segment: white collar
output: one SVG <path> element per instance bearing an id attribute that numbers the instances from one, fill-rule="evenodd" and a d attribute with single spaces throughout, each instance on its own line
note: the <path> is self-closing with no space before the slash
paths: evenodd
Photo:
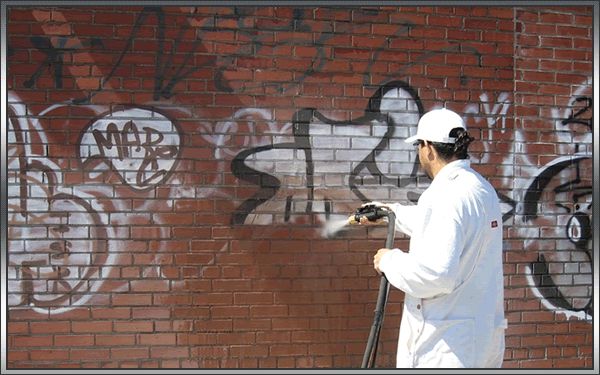
<path id="1" fill-rule="evenodd" d="M 455 161 L 450 162 L 440 169 L 440 170 L 433 180 L 439 179 L 441 180 L 445 179 L 454 171 L 461 169 L 465 169 L 470 167 L 470 160 L 466 159 L 453 160 Z"/>

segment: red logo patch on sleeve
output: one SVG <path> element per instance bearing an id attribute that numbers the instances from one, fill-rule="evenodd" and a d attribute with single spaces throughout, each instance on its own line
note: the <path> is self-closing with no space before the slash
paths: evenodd
<path id="1" fill-rule="evenodd" d="M 497 221 L 495 220 L 491 222 L 491 226 L 492 228 L 496 228 L 498 225 Z"/>

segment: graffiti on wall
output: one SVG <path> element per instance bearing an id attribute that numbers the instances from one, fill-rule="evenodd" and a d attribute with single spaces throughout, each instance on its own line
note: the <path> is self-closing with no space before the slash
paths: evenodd
<path id="1" fill-rule="evenodd" d="M 119 176 L 122 182 L 135 189 L 143 190 L 151 188 L 164 182 L 175 167 L 181 151 L 180 129 L 173 122 L 155 109 L 129 108 L 104 114 L 98 119 L 94 119 L 90 125 L 85 129 L 79 141 L 79 157 L 82 161 L 84 170 L 98 169 L 99 165 L 111 167 Z"/>
<path id="2" fill-rule="evenodd" d="M 15 181 L 9 181 L 8 196 L 9 225 L 8 236 L 9 240 L 8 275 L 10 280 L 15 280 L 16 284 L 9 282 L 11 293 L 8 299 L 9 306 L 29 306 L 41 312 L 48 306 L 75 306 L 86 303 L 93 291 L 97 290 L 98 284 L 88 285 L 91 279 L 99 277 L 99 265 L 110 263 L 115 255 L 108 251 L 107 239 L 114 235 L 99 207 L 93 207 L 86 198 L 91 197 L 87 192 L 76 188 L 70 189 L 64 188 L 62 169 L 55 161 L 47 157 L 44 150 L 48 140 L 42 128 L 17 97 L 9 93 L 8 102 L 8 169 L 15 172 Z M 64 312 L 59 307 L 55 312 Z M 48 112 L 40 112 L 41 117 Z"/>
<path id="3" fill-rule="evenodd" d="M 238 24 L 248 42 L 236 45 L 234 53 L 192 61 L 195 52 L 206 52 L 203 43 L 212 39 L 217 31 L 217 16 L 196 15 L 197 8 L 190 8 L 174 40 L 166 37 L 167 14 L 160 8 L 146 7 L 138 15 L 127 39 L 96 89 L 82 90 L 82 96 L 64 104 L 55 104 L 36 114 L 30 113 L 25 104 L 15 93 L 9 93 L 8 169 L 15 172 L 9 185 L 9 306 L 29 306 L 40 312 L 61 313 L 79 305 L 86 305 L 112 275 L 111 267 L 120 263 L 122 240 L 128 238 L 129 217 L 116 214 L 132 210 L 110 184 L 121 184 L 140 196 L 168 183 L 172 197 L 207 198 L 236 198 L 209 184 L 200 188 L 186 185 L 175 173 L 182 168 L 183 137 L 187 135 L 168 112 L 141 104 L 111 108 L 89 104 L 93 97 L 110 87 L 110 81 L 133 53 L 144 23 L 153 18 L 158 26 L 154 47 L 161 51 L 152 65 L 153 101 L 178 100 L 177 84 L 208 66 L 215 71 L 214 85 L 219 91 L 249 94 L 270 87 L 281 93 L 292 91 L 308 80 L 329 79 L 330 50 L 325 45 L 334 35 L 326 30 L 318 33 L 310 63 L 302 69 L 296 80 L 243 85 L 231 78 L 230 59 L 249 57 L 254 53 L 303 42 L 301 35 L 270 42 L 267 36 L 247 27 L 242 16 L 254 14 L 252 8 L 234 8 Z M 424 108 L 415 88 L 402 79 L 409 68 L 447 51 L 459 51 L 480 57 L 478 50 L 462 44 L 424 54 L 394 72 L 381 73 L 376 84 L 370 81 L 371 70 L 378 71 L 377 58 L 385 52 L 385 41 L 374 46 L 361 82 L 374 93 L 366 102 L 363 115 L 350 121 L 326 116 L 320 108 L 299 108 L 284 125 L 274 120 L 270 108 L 238 105 L 229 117 L 209 122 L 181 108 L 195 122 L 185 129 L 210 144 L 218 172 L 230 171 L 240 180 L 257 188 L 255 194 L 239 203 L 230 221 L 235 225 L 269 225 L 275 223 L 312 222 L 324 226 L 331 221 L 346 217 L 360 201 L 391 199 L 414 203 L 429 182 L 419 172 L 416 151 L 402 141 L 414 132 Z M 592 310 L 592 259 L 591 232 L 591 80 L 583 82 L 565 108 L 555 109 L 552 116 L 559 157 L 542 165 L 527 157 L 525 136 L 516 128 L 512 152 L 504 156 L 505 172 L 498 187 L 509 192 L 515 165 L 526 165 L 533 170 L 517 189 L 525 192 L 524 197 L 500 195 L 505 220 L 513 219 L 522 232 L 527 250 L 539 252 L 539 258 L 527 267 L 529 285 L 547 308 L 588 320 Z M 50 158 L 44 145 L 50 143 L 39 120 L 65 104 L 88 108 L 94 114 L 77 139 L 78 172 L 84 171 L 94 184 L 67 184 L 64 176 L 73 170 L 66 161 Z M 27 88 L 34 87 L 49 65 L 55 88 L 61 88 L 70 68 L 65 55 L 103 53 L 104 45 L 100 40 L 54 37 L 31 37 L 32 46 L 42 52 L 40 65 L 23 84 Z M 467 105 L 462 112 L 485 134 L 482 152 L 472 158 L 474 163 L 488 163 L 495 134 L 504 133 L 512 101 L 509 93 L 480 93 L 479 102 Z M 278 26 L 281 31 L 312 31 L 304 20 L 306 9 L 295 10 L 293 20 Z M 399 22 L 387 41 L 407 36 L 412 23 Z M 142 275 L 164 279 L 169 277 L 159 267 Z M 158 241 L 169 236 L 155 220 Z M 147 201 L 136 210 L 156 210 L 155 202 Z M 152 261 L 160 264 L 160 253 Z"/>
<path id="4" fill-rule="evenodd" d="M 381 183 L 392 182 L 401 188 L 416 181 L 417 162 L 414 151 L 398 142 L 391 145 L 399 148 L 403 147 L 405 152 L 385 152 L 394 137 L 398 140 L 398 133 L 405 138 L 414 128 L 424 109 L 415 91 L 403 81 L 396 81 L 380 88 L 370 100 L 364 116 L 352 121 L 336 121 L 328 118 L 315 109 L 307 108 L 297 111 L 292 120 L 292 135 L 283 142 L 246 149 L 234 157 L 231 164 L 232 172 L 239 178 L 257 185 L 261 188 L 255 195 L 242 203 L 233 218 L 233 224 L 243 224 L 253 212 L 251 223 L 273 224 L 273 217 L 263 217 L 255 212 L 257 208 L 272 199 L 287 182 L 292 178 L 302 181 L 294 193 L 286 194 L 282 221 L 289 221 L 293 214 L 300 213 L 324 215 L 325 221 L 331 218 L 334 198 L 327 196 L 328 176 L 339 179 L 337 192 L 342 200 L 369 199 L 361 192 L 360 173 L 366 171 L 374 178 L 386 177 Z M 394 156 L 406 154 L 404 162 L 394 163 L 396 168 L 404 168 L 395 172 L 389 167 Z"/>
<path id="5" fill-rule="evenodd" d="M 526 190 L 519 210 L 523 222 L 518 227 L 526 237 L 525 246 L 527 250 L 536 250 L 539 257 L 526 268 L 527 278 L 530 286 L 546 307 L 568 317 L 572 316 L 590 321 L 593 313 L 593 258 L 592 241 L 592 156 L 590 146 L 592 142 L 592 115 L 591 78 L 578 87 L 564 109 L 554 109 L 552 115 L 555 120 L 554 133 L 557 138 L 556 144 L 561 155 L 540 167 L 526 184 Z"/>
<path id="6" fill-rule="evenodd" d="M 40 313 L 59 314 L 77 307 L 99 302 L 106 281 L 111 280 L 111 291 L 127 291 L 128 283 L 120 278 L 117 266 L 128 256 L 118 249 L 137 246 L 130 238 L 128 226 L 134 224 L 124 212 L 132 211 L 132 205 L 111 187 L 111 176 L 116 174 L 123 185 L 134 191 L 143 192 L 161 185 L 177 166 L 181 147 L 180 130 L 174 122 L 155 109 L 135 108 L 106 112 L 96 106 L 88 106 L 96 115 L 82 131 L 77 141 L 80 166 L 72 169 L 67 161 L 49 157 L 46 146 L 49 142 L 45 129 L 39 121 L 65 105 L 52 105 L 38 114 L 30 113 L 21 99 L 10 91 L 8 97 L 8 157 L 7 168 L 15 175 L 8 185 L 9 237 L 8 277 L 11 292 L 8 299 L 9 306 L 28 307 Z M 159 245 L 159 251 L 153 256 L 156 267 L 144 269 L 141 276 L 168 281 L 169 275 L 160 267 L 162 251 Z M 165 210 L 160 201 L 146 200 L 136 210 L 149 212 Z M 73 184 L 65 181 L 65 176 L 74 171 L 82 171 L 90 183 Z M 155 238 L 168 238 L 168 230 L 160 226 L 160 219 L 155 218 Z M 181 194 L 173 190 L 173 197 Z"/>
<path id="7" fill-rule="evenodd" d="M 42 61 L 34 73 L 23 83 L 25 87 L 29 88 L 33 87 L 38 79 L 44 72 L 46 67 L 52 68 L 51 72 L 54 82 L 54 87 L 59 88 L 63 88 L 64 60 L 66 54 L 80 53 L 103 47 L 102 41 L 97 38 L 92 38 L 88 41 L 80 41 L 70 38 L 60 36 L 46 37 L 32 36 L 30 39 L 34 47 L 47 57 Z"/>
<path id="8" fill-rule="evenodd" d="M 372 200 L 391 199 L 386 188 L 393 187 L 398 200 L 414 204 L 428 183 L 425 175 L 419 173 L 419 164 L 416 152 L 410 145 L 406 145 L 403 140 L 416 131 L 417 122 L 423 112 L 423 106 L 415 90 L 403 81 L 393 81 L 380 87 L 370 99 L 364 116 L 352 121 L 338 121 L 327 118 L 315 109 L 307 108 L 297 112 L 292 122 L 293 133 L 280 143 L 262 145 L 245 149 L 233 158 L 231 169 L 239 179 L 258 185 L 260 190 L 241 204 L 233 218 L 233 224 L 271 224 L 275 222 L 287 222 L 294 214 L 311 213 L 320 217 L 319 222 L 345 218 L 355 207 L 357 199 L 363 202 Z M 491 108 L 487 94 L 481 94 L 485 113 L 477 113 L 476 123 L 485 122 L 482 128 L 506 130 L 503 122 L 511 104 L 507 93 L 500 93 L 497 104 Z M 499 192 L 505 220 L 512 217 L 516 203 L 511 198 Z M 333 212 L 332 197 L 327 197 L 327 188 L 336 187 L 337 206 L 343 208 Z M 486 163 L 488 155 L 485 151 L 480 158 L 472 157 L 474 163 Z M 292 185 L 281 181 L 289 180 L 293 175 L 304 183 Z M 490 132 L 490 141 L 481 142 L 486 152 L 494 139 Z M 334 181 L 336 177 L 341 183 L 324 184 L 324 181 Z M 467 107 L 467 112 L 473 113 L 474 104 Z M 339 204 L 344 200 L 351 203 L 346 206 Z M 276 211 L 283 206 L 284 212 Z"/>

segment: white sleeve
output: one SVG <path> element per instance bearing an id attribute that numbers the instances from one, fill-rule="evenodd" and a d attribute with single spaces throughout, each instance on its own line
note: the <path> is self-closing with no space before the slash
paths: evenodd
<path id="1" fill-rule="evenodd" d="M 420 249 L 406 253 L 398 249 L 387 252 L 381 259 L 379 268 L 385 275 L 391 285 L 417 298 L 429 298 L 451 292 L 455 287 L 458 270 L 458 263 L 465 241 L 460 222 L 456 216 L 456 212 L 442 207 L 437 207 L 430 219 L 418 244 Z M 449 202 L 441 205 L 452 206 Z"/>
<path id="2" fill-rule="evenodd" d="M 404 205 L 397 203 L 393 203 L 388 206 L 392 209 L 396 217 L 395 224 L 397 230 L 399 230 L 409 236 L 411 236 L 413 232 L 415 223 L 417 219 L 417 214 L 418 210 L 416 205 Z"/>

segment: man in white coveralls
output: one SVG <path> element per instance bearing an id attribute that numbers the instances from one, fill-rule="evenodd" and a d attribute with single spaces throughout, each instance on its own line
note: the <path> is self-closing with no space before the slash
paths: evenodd
<path id="1" fill-rule="evenodd" d="M 502 218 L 497 192 L 480 174 L 471 169 L 467 149 L 472 140 L 461 117 L 449 109 L 435 109 L 423 115 L 418 124 L 417 134 L 406 139 L 417 147 L 421 169 L 433 180 L 430 185 L 419 198 L 417 205 L 373 202 L 367 203 L 393 210 L 396 216 L 396 228 L 410 236 L 409 251 L 383 248 L 374 255 L 374 269 L 385 274 L 390 284 L 406 293 L 399 333 L 396 367 L 452 368 L 456 367 L 481 368 L 501 367 L 504 357 L 506 320 L 504 316 L 502 246 Z M 367 223 L 363 217 L 361 224 Z"/>

